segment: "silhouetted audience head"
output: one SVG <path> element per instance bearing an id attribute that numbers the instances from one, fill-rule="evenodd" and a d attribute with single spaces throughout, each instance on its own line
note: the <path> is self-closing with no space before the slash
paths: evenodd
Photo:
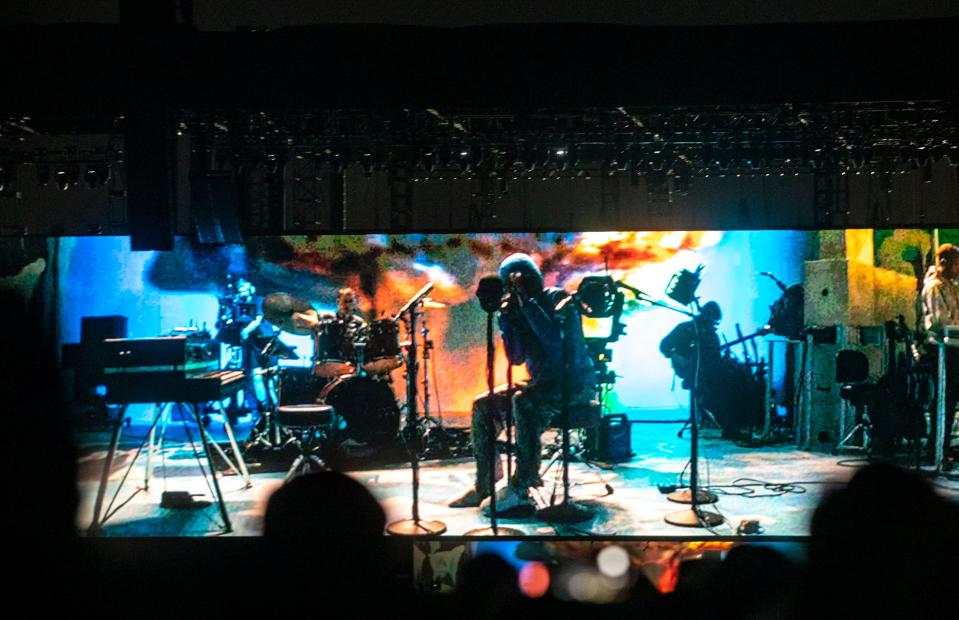
<path id="1" fill-rule="evenodd" d="M 466 562 L 459 573 L 457 588 L 460 611 L 469 618 L 488 618 L 507 617 L 514 606 L 521 598 L 518 582 L 518 572 L 512 565 L 498 555 L 487 553 L 475 557 Z"/>
<path id="2" fill-rule="evenodd" d="M 916 473 L 880 463 L 864 468 L 853 477 L 847 487 L 828 496 L 817 509 L 812 520 L 809 553 L 809 579 L 803 599 L 806 612 L 811 613 L 825 609 L 843 613 L 898 615 L 906 614 L 918 617 L 944 607 L 954 586 L 956 550 L 959 546 L 959 507 L 938 495 L 926 480 Z"/>
<path id="3" fill-rule="evenodd" d="M 789 597 L 795 577 L 794 567 L 781 553 L 768 547 L 748 544 L 733 546 L 716 570 L 712 584 L 708 589 L 708 597 L 715 612 L 712 617 L 741 618 L 757 615 L 764 617 L 782 617 L 786 607 L 794 603 Z"/>
<path id="4" fill-rule="evenodd" d="M 335 472 L 319 472 L 298 476 L 272 494 L 268 503 L 264 520 L 264 536 L 269 539 L 292 540 L 343 538 L 378 538 L 383 536 L 386 518 L 383 510 L 377 501 L 363 485 L 347 475 Z"/>
<path id="5" fill-rule="evenodd" d="M 319 472 L 299 476 L 277 490 L 269 499 L 264 519 L 264 534 L 269 570 L 264 574 L 273 580 L 276 590 L 319 597 L 338 607 L 346 605 L 360 616 L 370 613 L 386 600 L 400 605 L 399 595 L 411 592 L 410 583 L 398 584 L 385 541 L 385 512 L 364 486 L 347 475 L 335 472 Z M 299 595 L 278 601 L 285 611 L 310 611 Z"/>

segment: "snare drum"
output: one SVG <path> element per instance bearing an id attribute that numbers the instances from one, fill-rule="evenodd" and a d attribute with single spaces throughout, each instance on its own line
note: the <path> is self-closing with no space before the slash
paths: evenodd
<path id="1" fill-rule="evenodd" d="M 319 323 L 314 334 L 314 355 L 313 374 L 318 377 L 331 378 L 355 372 L 354 358 L 351 339 L 347 333 L 343 322 L 335 319 L 326 319 Z"/>
<path id="2" fill-rule="evenodd" d="M 390 319 L 381 319 L 370 323 L 368 330 L 368 339 L 364 349 L 364 362 L 362 368 L 367 372 L 373 374 L 385 374 L 401 366 L 403 362 L 399 344 L 399 331 L 397 323 Z"/>

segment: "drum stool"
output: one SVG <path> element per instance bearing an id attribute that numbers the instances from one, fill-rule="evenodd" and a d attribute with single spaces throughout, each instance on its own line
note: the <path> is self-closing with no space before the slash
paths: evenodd
<path id="1" fill-rule="evenodd" d="M 294 443 L 298 449 L 299 453 L 287 473 L 285 480 L 287 482 L 300 473 L 307 473 L 315 469 L 322 470 L 328 469 L 319 454 L 322 441 L 327 431 L 335 428 L 336 416 L 333 406 L 324 404 L 300 404 L 296 405 L 282 405 L 276 408 L 276 423 L 287 430 L 294 436 Z"/>

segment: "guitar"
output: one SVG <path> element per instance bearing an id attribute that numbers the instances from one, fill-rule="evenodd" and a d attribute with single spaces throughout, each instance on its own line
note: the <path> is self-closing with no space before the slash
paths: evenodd
<path id="1" fill-rule="evenodd" d="M 692 373 L 694 361 L 695 347 L 690 347 L 690 351 L 689 355 L 674 354 L 669 357 L 675 374 L 683 380 L 684 384 L 692 378 Z M 768 334 L 772 332 L 772 328 L 768 324 L 753 333 L 723 344 L 718 349 L 719 354 L 731 347 Z"/>

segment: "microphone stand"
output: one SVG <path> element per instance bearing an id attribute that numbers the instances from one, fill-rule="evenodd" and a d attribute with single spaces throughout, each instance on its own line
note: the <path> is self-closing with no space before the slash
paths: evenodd
<path id="1" fill-rule="evenodd" d="M 512 369 L 512 364 L 507 356 L 507 372 L 506 370 L 507 383 L 506 432 L 506 476 L 509 481 L 512 476 L 512 438 L 513 434 L 512 430 L 513 422 L 513 405 L 514 389 Z"/>
<path id="2" fill-rule="evenodd" d="M 412 476 L 412 518 L 393 522 L 386 527 L 388 534 L 399 536 L 433 536 L 443 534 L 447 528 L 443 522 L 432 520 L 421 520 L 419 513 L 419 465 L 418 444 L 420 437 L 417 410 L 417 381 L 418 367 L 416 337 L 416 328 L 417 306 L 433 284 L 427 284 L 412 301 L 406 304 L 397 317 L 404 312 L 408 312 L 409 321 L 408 328 L 410 343 L 407 352 L 407 430 L 407 450 L 410 456 Z"/>
<path id="3" fill-rule="evenodd" d="M 525 533 L 516 529 L 499 527 L 496 502 L 495 464 L 499 456 L 496 449 L 496 425 L 492 419 L 489 424 L 488 445 L 491 455 L 488 472 L 490 483 L 490 526 L 486 528 L 478 528 L 465 532 L 465 536 L 520 536 Z M 487 311 L 486 327 L 487 331 L 487 342 L 486 371 L 488 392 L 487 399 L 486 415 L 493 416 L 498 415 L 498 407 L 496 407 L 494 370 L 495 364 L 495 352 L 493 332 L 493 311 Z M 509 484 L 509 476 L 506 483 Z"/>
<path id="4" fill-rule="evenodd" d="M 698 471 L 698 456 L 699 428 L 697 410 L 698 389 L 699 381 L 702 344 L 700 338 L 699 327 L 694 314 L 690 311 L 696 336 L 696 359 L 694 369 L 692 389 L 690 391 L 690 430 L 691 446 L 690 485 L 688 491 L 681 491 L 671 494 L 667 497 L 670 501 L 689 504 L 689 508 L 667 514 L 663 519 L 669 524 L 682 527 L 702 527 L 709 528 L 720 524 L 725 520 L 718 514 L 699 509 L 701 504 L 717 502 L 716 496 L 699 488 Z"/>

